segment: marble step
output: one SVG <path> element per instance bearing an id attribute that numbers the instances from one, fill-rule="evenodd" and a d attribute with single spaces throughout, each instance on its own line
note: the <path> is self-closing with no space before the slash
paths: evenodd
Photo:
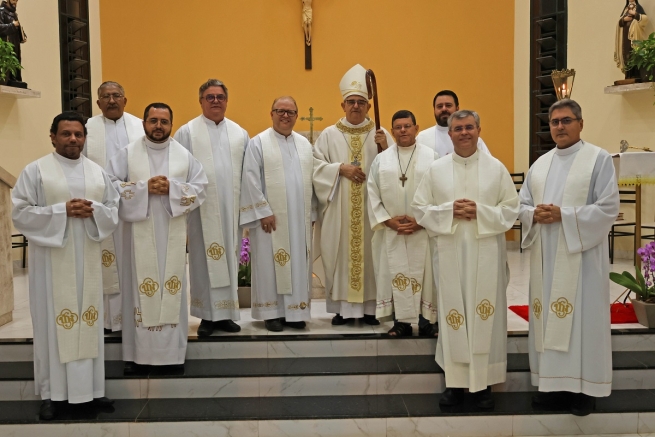
<path id="1" fill-rule="evenodd" d="M 608 398 L 599 399 L 594 413 L 585 417 L 570 416 L 565 405 L 557 409 L 542 409 L 531 406 L 531 393 L 495 393 L 496 406 L 493 411 L 484 411 L 477 408 L 469 396 L 461 406 L 442 411 L 438 404 L 439 394 L 380 395 L 369 396 L 278 397 L 256 398 L 117 400 L 113 408 L 100 410 L 84 405 L 61 405 L 58 418 L 46 425 L 38 420 L 39 401 L 0 401 L 0 435 L 21 436 L 45 435 L 49 437 L 95 435 L 178 437 L 193 436 L 199 437 L 232 436 L 246 437 L 311 436 L 403 437 L 410 436 L 472 436 L 621 435 L 649 434 L 655 431 L 655 393 L 647 390 L 614 391 Z"/>
<path id="2" fill-rule="evenodd" d="M 312 396 L 332 395 L 339 396 L 409 394 L 429 394 L 442 392 L 445 388 L 443 371 L 435 362 L 432 356 L 413 356 L 346 357 L 328 358 L 205 360 L 193 360 L 186 363 L 184 370 L 172 370 L 166 367 L 142 367 L 136 375 L 124 376 L 122 361 L 106 361 L 106 396 L 117 399 L 260 397 Z M 613 390 L 655 389 L 655 352 L 614 352 L 613 357 Z M 0 362 L 0 400 L 34 400 L 39 398 L 35 394 L 32 362 Z M 492 388 L 498 392 L 526 392 L 535 390 L 530 381 L 530 372 L 527 354 L 509 354 L 507 381 Z"/>
<path id="3" fill-rule="evenodd" d="M 400 338 L 392 338 L 385 334 L 308 334 L 235 335 L 221 334 L 205 338 L 189 337 L 186 360 L 205 359 L 276 358 L 362 356 L 415 355 L 433 355 L 436 348 L 436 339 L 415 336 Z M 655 329 L 634 329 L 626 330 L 614 329 L 612 333 L 612 347 L 614 351 L 655 351 Z M 0 362 L 33 360 L 32 339 L 18 339 L 12 340 L 2 339 L 0 343 Z M 105 337 L 105 360 L 122 360 L 121 339 L 120 335 L 116 333 Z M 509 333 L 507 339 L 507 353 L 528 353 L 528 340 L 527 333 Z"/>

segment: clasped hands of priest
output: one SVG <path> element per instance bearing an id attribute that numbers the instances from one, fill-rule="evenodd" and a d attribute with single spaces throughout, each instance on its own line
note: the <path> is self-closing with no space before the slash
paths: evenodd
<path id="1" fill-rule="evenodd" d="M 415 218 L 404 215 L 394 217 L 385 221 L 384 224 L 391 229 L 397 232 L 398 235 L 409 235 L 424 228 L 417 223 Z"/>
<path id="2" fill-rule="evenodd" d="M 166 176 L 155 176 L 148 180 L 148 190 L 149 194 L 164 195 L 169 194 L 169 186 L 170 184 Z"/>
<path id="3" fill-rule="evenodd" d="M 552 204 L 538 204 L 535 208 L 533 218 L 533 222 L 539 224 L 551 224 L 557 222 L 561 222 L 561 211 L 560 207 Z"/>
<path id="4" fill-rule="evenodd" d="M 351 164 L 341 164 L 339 171 L 339 175 L 343 176 L 352 181 L 356 183 L 362 183 L 366 180 L 366 175 L 360 166 Z"/>
<path id="5" fill-rule="evenodd" d="M 465 220 L 469 221 L 477 218 L 477 207 L 475 202 L 471 200 L 465 199 L 459 199 L 454 201 L 453 206 L 453 218 Z"/>
<path id="6" fill-rule="evenodd" d="M 74 198 L 66 202 L 66 212 L 68 217 L 77 218 L 89 218 L 93 216 L 94 209 L 91 201 L 84 199 Z"/>

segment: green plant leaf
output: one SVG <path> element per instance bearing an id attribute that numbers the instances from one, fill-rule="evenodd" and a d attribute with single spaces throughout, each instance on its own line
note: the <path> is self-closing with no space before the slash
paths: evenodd
<path id="1" fill-rule="evenodd" d="M 644 296 L 644 292 L 640 285 L 633 280 L 628 278 L 621 274 L 615 272 L 611 272 L 609 275 L 611 280 L 616 283 L 622 286 L 627 288 L 641 296 Z"/>

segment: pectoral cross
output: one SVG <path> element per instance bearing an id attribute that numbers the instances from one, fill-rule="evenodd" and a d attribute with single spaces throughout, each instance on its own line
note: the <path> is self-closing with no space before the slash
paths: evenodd
<path id="1" fill-rule="evenodd" d="M 404 187 L 405 182 L 408 178 L 404 175 L 406 174 L 402 174 L 400 178 L 399 179 L 401 182 L 402 180 L 402 187 Z"/>
<path id="2" fill-rule="evenodd" d="M 314 140 L 313 136 L 314 132 L 314 121 L 321 121 L 324 119 L 321 117 L 314 117 L 313 113 L 314 111 L 313 107 L 309 107 L 309 117 L 300 117 L 301 121 L 309 121 L 310 123 L 310 127 L 309 140 L 312 145 L 314 144 Z"/>

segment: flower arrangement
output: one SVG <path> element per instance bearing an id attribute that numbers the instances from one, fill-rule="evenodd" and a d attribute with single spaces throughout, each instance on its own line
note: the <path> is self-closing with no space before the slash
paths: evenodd
<path id="1" fill-rule="evenodd" d="M 641 257 L 643 273 L 635 266 L 636 278 L 626 271 L 620 274 L 613 272 L 610 273 L 610 279 L 614 282 L 632 291 L 637 295 L 639 300 L 649 303 L 655 303 L 655 241 L 654 241 L 637 250 L 637 254 Z"/>
<path id="2" fill-rule="evenodd" d="M 250 249 L 250 245 L 249 238 L 243 238 L 241 248 L 238 275 L 238 287 L 251 287 L 251 268 Z"/>

